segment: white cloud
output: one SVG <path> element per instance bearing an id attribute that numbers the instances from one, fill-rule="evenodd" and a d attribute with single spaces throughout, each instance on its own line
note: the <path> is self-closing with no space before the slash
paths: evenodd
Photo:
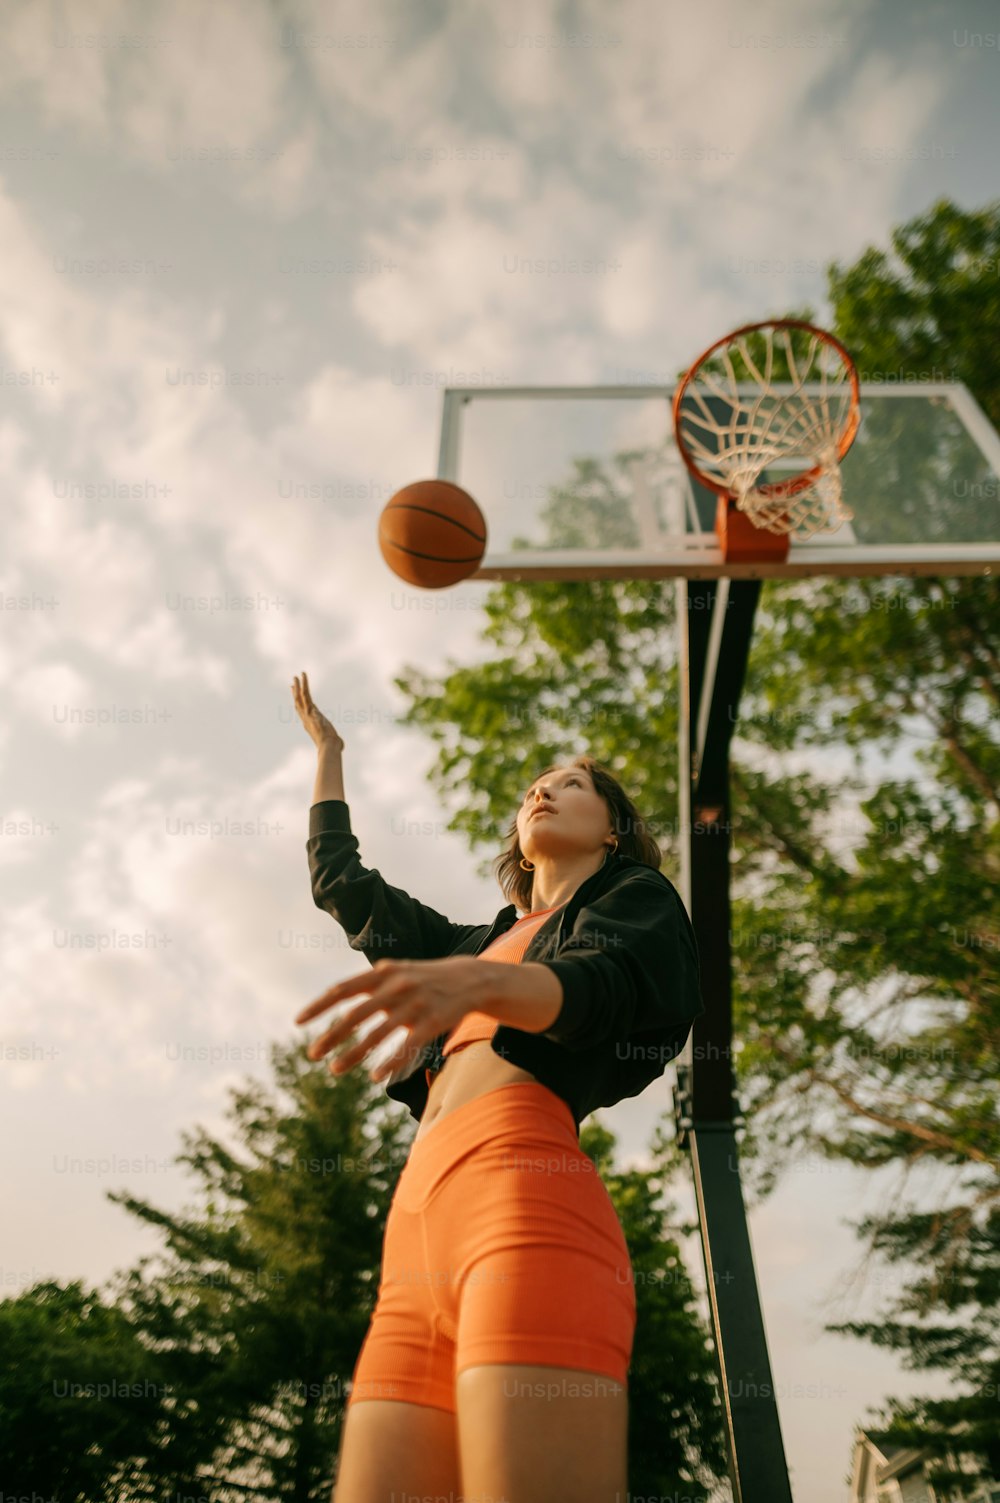
<path id="1" fill-rule="evenodd" d="M 354 145 L 369 140 L 373 122 L 394 124 L 447 115 L 441 107 L 449 79 L 453 78 L 463 30 L 477 21 L 456 10 L 431 20 L 432 30 L 422 37 L 416 34 L 422 18 L 420 12 L 399 3 L 373 7 L 367 0 L 340 0 L 334 12 L 321 0 L 300 0 L 292 19 L 292 41 L 286 45 L 304 71 L 310 96 L 324 101 L 338 128 L 338 137 Z"/>
<path id="2" fill-rule="evenodd" d="M 598 304 L 609 332 L 622 338 L 641 337 L 648 331 L 652 319 L 659 321 L 662 302 L 656 291 L 661 284 L 664 255 L 664 245 L 646 230 L 631 233 L 624 239 L 616 253 L 622 264 L 622 274 L 608 277 L 598 284 Z"/>
<path id="3" fill-rule="evenodd" d="M 297 201 L 307 164 L 311 163 L 316 139 L 308 129 L 283 140 L 292 76 L 290 57 L 280 46 L 274 11 L 260 0 L 217 0 L 208 8 L 192 0 L 150 0 L 139 12 L 125 0 L 91 0 L 86 9 L 14 0 L 5 11 L 5 49 L 0 65 L 0 86 L 30 86 L 47 126 L 71 131 L 83 148 L 137 163 L 168 178 L 203 176 L 234 197 L 280 210 Z"/>
<path id="4" fill-rule="evenodd" d="M 401 213 L 392 235 L 374 231 L 369 240 L 373 254 L 396 256 L 407 268 L 407 276 L 359 286 L 354 305 L 372 332 L 390 349 L 418 348 L 429 371 L 458 366 L 485 375 L 457 384 L 501 384 L 532 379 L 542 362 L 549 379 L 585 379 L 590 373 L 579 362 L 581 324 L 600 327 L 601 312 L 615 325 L 641 326 L 636 307 L 644 301 L 647 321 L 659 303 L 648 298 L 656 283 L 650 272 L 649 232 L 638 233 L 627 223 L 595 217 L 585 193 L 556 174 L 499 224 L 473 215 L 467 207 L 443 207 L 435 234 L 429 236 L 420 215 Z M 592 368 L 598 355 L 591 340 L 587 357 Z"/>
<path id="5" fill-rule="evenodd" d="M 533 128 L 543 126 L 547 119 L 572 117 L 588 84 L 593 83 L 598 53 L 616 51 L 617 43 L 604 44 L 596 39 L 619 35 L 622 29 L 622 13 L 605 7 L 580 25 L 566 25 L 564 9 L 554 0 L 511 0 L 500 12 L 479 10 L 479 41 L 474 64 L 477 74 L 506 106 L 519 131 L 529 134 Z M 588 33 L 595 41 L 587 43 Z"/>
<path id="6" fill-rule="evenodd" d="M 23 805 L 4 811 L 0 819 L 0 866 L 23 867 L 43 854 L 40 844 L 44 831 L 40 827 L 39 817 Z"/>
<path id="7" fill-rule="evenodd" d="M 94 700 L 96 685 L 70 664 L 58 662 L 32 664 L 30 672 L 24 672 L 10 687 L 13 696 L 21 709 L 59 737 L 69 742 L 76 741 L 83 732 L 83 726 L 72 719 L 73 710 Z"/>
<path id="8" fill-rule="evenodd" d="M 0 61 L 0 81 L 7 88 L 31 84 L 45 123 L 63 125 L 99 136 L 104 126 L 110 93 L 107 49 L 99 44 L 71 44 L 75 34 L 105 35 L 117 31 L 126 11 L 124 0 L 92 0 L 85 17 L 54 2 L 38 4 L 30 0 L 10 0 L 4 15 L 5 44 Z"/>

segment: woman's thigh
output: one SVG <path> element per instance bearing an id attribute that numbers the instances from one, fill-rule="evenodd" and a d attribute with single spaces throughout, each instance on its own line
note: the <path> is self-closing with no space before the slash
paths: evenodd
<path id="1" fill-rule="evenodd" d="M 456 1388 L 462 1496 L 468 1499 L 516 1499 L 518 1503 L 546 1503 L 555 1498 L 571 1498 L 577 1503 L 624 1503 L 627 1496 L 627 1451 L 628 1429 L 627 1386 L 614 1380 L 588 1371 L 525 1364 L 468 1366 L 458 1376 Z"/>
<path id="2" fill-rule="evenodd" d="M 392 1496 L 425 1495 L 459 1499 L 460 1485 L 455 1414 L 444 1409 L 413 1403 L 388 1400 L 371 1400 L 348 1405 L 345 1415 L 341 1449 L 332 1503 L 383 1503 Z"/>

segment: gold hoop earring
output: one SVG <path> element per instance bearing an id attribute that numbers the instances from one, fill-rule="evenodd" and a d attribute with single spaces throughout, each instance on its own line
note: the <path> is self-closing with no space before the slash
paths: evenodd
<path id="1" fill-rule="evenodd" d="M 522 854 L 519 864 L 522 869 L 530 872 L 535 870 L 534 865 L 530 863 L 526 863 Z"/>

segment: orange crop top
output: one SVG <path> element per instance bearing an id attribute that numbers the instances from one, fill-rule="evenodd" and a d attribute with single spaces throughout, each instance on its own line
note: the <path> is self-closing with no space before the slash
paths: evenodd
<path id="1" fill-rule="evenodd" d="M 494 962 L 519 964 L 533 936 L 552 912 L 564 905 L 558 904 L 550 908 L 525 914 L 480 952 L 480 956 Z M 448 1034 L 442 1050 L 445 1058 L 472 1043 L 491 1039 L 499 1024 L 496 1018 L 479 1011 L 473 1011 L 466 1014 Z M 436 1074 L 427 1067 L 425 1074 L 429 1087 Z"/>

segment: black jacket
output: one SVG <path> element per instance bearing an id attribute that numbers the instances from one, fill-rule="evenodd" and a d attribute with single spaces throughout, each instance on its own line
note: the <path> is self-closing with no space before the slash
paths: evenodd
<path id="1" fill-rule="evenodd" d="M 545 963 L 557 974 L 565 993 L 562 1008 L 552 1027 L 539 1034 L 500 1024 L 491 1041 L 493 1051 L 534 1076 L 570 1105 L 577 1127 L 592 1110 L 640 1093 L 683 1048 L 695 1018 L 705 1010 L 700 991 L 699 959 L 693 928 L 678 891 L 662 873 L 620 853 L 611 853 L 602 868 L 581 883 L 569 901 L 544 922 L 525 951 L 523 961 Z M 361 864 L 346 802 L 332 798 L 311 805 L 307 849 L 314 902 L 342 925 L 351 947 L 365 954 L 372 964 L 380 958 L 426 960 L 477 953 L 516 922 L 515 904 L 502 908 L 491 924 L 458 924 L 415 899 Z M 441 1068 L 444 1032 L 391 1075 L 385 1090 L 420 1120 L 429 1094 L 424 1070 Z"/>

